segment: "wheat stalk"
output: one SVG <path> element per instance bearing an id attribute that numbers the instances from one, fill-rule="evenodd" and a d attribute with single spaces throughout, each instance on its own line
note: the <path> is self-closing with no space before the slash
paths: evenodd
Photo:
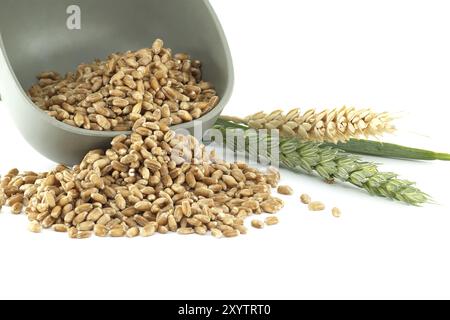
<path id="1" fill-rule="evenodd" d="M 348 183 L 365 190 L 373 195 L 400 201 L 408 204 L 417 206 L 426 203 L 430 201 L 430 197 L 426 194 L 414 186 L 415 183 L 408 181 L 399 179 L 397 174 L 393 173 L 380 172 L 377 165 L 373 163 L 362 161 L 360 157 L 345 152 L 337 148 L 313 142 L 301 142 L 295 138 L 282 138 L 278 141 L 272 141 L 270 135 L 258 136 L 258 144 L 254 143 L 249 143 L 250 139 L 254 139 L 254 131 L 250 132 L 243 126 L 238 126 L 230 122 L 223 121 L 219 121 L 216 128 L 222 131 L 232 128 L 231 130 L 244 130 L 246 138 L 245 145 L 240 145 L 239 142 L 231 141 L 226 141 L 226 146 L 236 152 L 239 150 L 245 150 L 250 153 L 257 152 L 258 145 L 264 138 L 263 142 L 268 144 L 268 151 L 273 150 L 270 146 L 274 143 L 279 143 L 280 157 L 280 161 L 282 166 L 294 172 L 301 173 L 315 174 L 328 181 L 332 181 L 337 180 Z"/>
<path id="2" fill-rule="evenodd" d="M 222 119 L 248 125 L 250 128 L 259 129 L 279 129 L 281 137 L 295 137 L 304 141 L 327 142 L 335 143 L 340 142 L 345 142 L 352 138 L 356 138 L 374 136 L 379 136 L 386 133 L 391 133 L 396 130 L 392 123 L 393 117 L 388 113 L 376 113 L 369 109 L 358 109 L 344 107 L 340 109 L 326 110 L 319 113 L 312 109 L 302 114 L 299 109 L 294 109 L 286 114 L 280 109 L 269 114 L 260 112 L 245 118 L 223 116 Z"/>

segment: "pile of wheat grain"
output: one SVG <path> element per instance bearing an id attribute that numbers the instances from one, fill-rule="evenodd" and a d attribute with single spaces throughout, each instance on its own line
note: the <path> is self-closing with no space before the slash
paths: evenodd
<path id="1" fill-rule="evenodd" d="M 31 172 L 20 173 L 17 169 L 11 170 L 0 183 L 0 207 L 4 204 L 11 206 L 14 213 L 25 211 L 30 221 L 30 231 L 40 232 L 42 228 L 51 228 L 59 232 L 67 232 L 71 238 L 86 238 L 92 235 L 119 237 L 151 236 L 156 233 L 203 234 L 210 233 L 216 237 L 232 237 L 247 233 L 244 219 L 254 214 L 267 213 L 274 214 L 283 207 L 283 201 L 271 195 L 271 189 L 276 187 L 280 178 L 278 171 L 271 169 L 263 173 L 243 163 L 229 163 L 219 160 L 193 137 L 177 135 L 166 126 L 147 121 L 144 116 L 135 122 L 133 134 L 116 136 L 109 150 L 95 150 L 88 153 L 80 164 L 71 169 L 61 165 L 50 172 L 39 174 Z M 274 219 L 268 219 L 267 225 L 275 224 Z"/>
<path id="2" fill-rule="evenodd" d="M 163 41 L 158 39 L 151 48 L 145 48 L 137 51 L 113 54 L 105 61 L 98 61 L 88 64 L 81 64 L 74 73 L 68 73 L 63 79 L 57 72 L 44 72 L 38 75 L 38 83 L 32 86 L 28 92 L 33 102 L 50 116 L 69 125 L 89 130 L 106 131 L 130 131 L 134 122 L 144 116 L 148 122 L 157 122 L 170 126 L 197 119 L 215 107 L 220 100 L 212 84 L 202 80 L 201 62 L 190 58 L 187 54 L 172 54 L 170 49 L 164 48 Z"/>

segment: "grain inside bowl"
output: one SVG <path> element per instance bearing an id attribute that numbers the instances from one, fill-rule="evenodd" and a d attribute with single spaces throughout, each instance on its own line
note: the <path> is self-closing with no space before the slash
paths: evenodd
<path id="1" fill-rule="evenodd" d="M 91 63 L 79 65 L 75 72 L 70 72 L 64 78 L 55 72 L 44 72 L 38 75 L 38 82 L 29 89 L 28 93 L 34 103 L 52 117 L 69 125 L 83 129 L 99 131 L 131 131 L 136 120 L 145 117 L 147 121 L 169 126 L 192 121 L 199 118 L 217 106 L 219 99 L 213 85 L 202 79 L 201 61 L 191 59 L 187 53 L 173 54 L 171 49 L 165 48 L 162 40 L 157 39 L 150 48 L 112 54 L 105 60 L 97 60 Z"/>

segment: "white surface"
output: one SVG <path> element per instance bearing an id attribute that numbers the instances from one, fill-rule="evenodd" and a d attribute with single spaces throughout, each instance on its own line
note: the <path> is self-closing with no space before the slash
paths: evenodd
<path id="1" fill-rule="evenodd" d="M 450 298 L 450 261 L 448 254 L 450 217 L 448 190 L 450 163 L 426 163 L 379 160 L 386 164 L 383 168 L 401 173 L 403 177 L 417 181 L 419 186 L 430 193 L 439 204 L 415 208 L 372 197 L 346 186 L 325 184 L 314 178 L 283 172 L 283 183 L 293 186 L 297 192 L 280 215 L 281 224 L 261 231 L 251 230 L 250 234 L 233 240 L 218 240 L 207 237 L 158 236 L 148 239 L 92 239 L 84 241 L 70 241 L 66 236 L 49 232 L 39 235 L 27 233 L 27 218 L 10 215 L 5 208 L 0 215 L 0 298 L 101 298 L 206 299 L 225 298 L 242 299 L 341 298 Z M 213 4 L 225 28 L 235 60 L 236 86 L 233 98 L 226 110 L 227 114 L 244 115 L 259 110 L 295 107 L 339 107 L 344 104 L 400 112 L 405 116 L 399 123 L 402 132 L 385 140 L 450 151 L 448 134 L 450 69 L 448 34 L 450 26 L 448 1 L 277 1 L 257 0 L 235 1 L 213 0 Z M 4 109 L 0 107 L 2 145 L 0 150 L 0 173 L 12 167 L 36 171 L 50 169 L 52 164 L 31 149 L 14 128 Z M 329 212 L 312 214 L 298 203 L 298 194 L 305 192 L 331 206 L 339 206 L 344 213 L 341 219 L 334 219 Z"/>

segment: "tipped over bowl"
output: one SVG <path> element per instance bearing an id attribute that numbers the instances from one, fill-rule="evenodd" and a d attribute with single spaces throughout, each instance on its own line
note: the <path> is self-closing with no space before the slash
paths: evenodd
<path id="1" fill-rule="evenodd" d="M 125 2 L 114 0 L 42 0 L 38 1 L 20 0 L 3 0 L 0 4 L 0 88 L 1 104 L 8 109 L 17 127 L 29 144 L 41 154 L 56 162 L 71 165 L 78 163 L 89 150 L 108 147 L 113 137 L 127 132 L 86 130 L 68 125 L 49 116 L 35 105 L 27 95 L 26 90 L 36 82 L 36 75 L 45 70 L 53 70 L 62 74 L 74 70 L 79 64 L 105 57 L 114 52 L 122 52 L 148 47 L 155 38 L 163 38 L 168 46 L 176 52 L 186 52 L 202 62 L 203 77 L 213 84 L 221 101 L 217 106 L 197 120 L 205 130 L 213 126 L 231 96 L 234 78 L 231 54 L 222 28 L 212 8 L 207 0 L 132 0 Z M 188 122 L 172 127 L 174 129 L 186 129 L 193 133 L 194 122 Z M 70 26 L 73 13 L 78 15 L 79 25 Z"/>

